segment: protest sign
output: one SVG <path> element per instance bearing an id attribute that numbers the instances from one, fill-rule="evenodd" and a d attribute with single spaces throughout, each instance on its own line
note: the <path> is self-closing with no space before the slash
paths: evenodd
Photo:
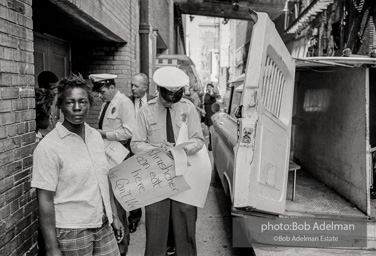
<path id="1" fill-rule="evenodd" d="M 155 149 L 148 152 L 134 155 L 125 161 L 111 169 L 109 176 L 114 194 L 116 198 L 125 210 L 129 211 L 155 203 L 190 189 L 190 187 L 183 176 L 175 176 L 175 165 L 174 160 L 171 159 L 163 149 Z"/>
<path id="2" fill-rule="evenodd" d="M 171 199 L 177 201 L 194 206 L 198 207 L 203 208 L 206 200 L 210 184 L 211 176 L 211 164 L 207 150 L 206 146 L 204 144 L 203 148 L 194 154 L 187 156 L 188 166 L 185 168 L 180 168 L 176 170 L 176 175 L 182 175 L 187 183 L 192 189 L 183 192 L 171 197 Z M 181 147 L 185 144 L 189 143 L 188 134 L 188 128 L 185 122 L 182 122 L 177 141 L 177 145 L 174 149 Z M 179 157 L 175 150 L 172 151 L 175 159 Z"/>
<path id="3" fill-rule="evenodd" d="M 112 168 L 117 165 L 121 163 L 129 153 L 129 150 L 123 146 L 120 142 L 116 141 L 110 141 L 106 139 L 104 139 L 105 152 L 108 164 L 109 164 L 109 168 Z"/>

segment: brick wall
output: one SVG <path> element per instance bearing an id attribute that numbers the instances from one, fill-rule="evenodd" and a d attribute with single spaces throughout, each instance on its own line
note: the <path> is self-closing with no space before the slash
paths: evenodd
<path id="1" fill-rule="evenodd" d="M 133 75 L 139 72 L 138 38 L 139 18 L 139 6 L 137 0 L 124 1 L 118 0 L 109 10 L 124 24 L 127 44 L 104 42 L 81 42 L 72 44 L 72 71 L 76 73 L 80 72 L 85 78 L 94 73 L 108 73 L 117 75 L 116 85 L 119 90 L 127 96 L 131 94 L 130 85 L 130 81 Z M 99 113 L 102 103 L 100 99 L 96 96 L 95 103 L 90 112 L 87 122 L 93 127 L 97 127 Z M 118 10 L 125 10 L 121 12 Z"/>
<path id="2" fill-rule="evenodd" d="M 48 0 L 66 11 L 70 12 L 69 6 L 73 4 L 75 6 L 81 11 L 82 11 L 87 15 L 93 18 L 97 22 L 104 26 L 119 37 L 125 40 L 127 40 L 129 36 L 129 32 L 132 28 L 132 24 L 129 18 L 133 16 L 138 9 L 138 1 L 130 0 L 63 0 Z"/>
<path id="3" fill-rule="evenodd" d="M 34 68 L 33 45 L 33 30 L 31 0 L 0 0 L 0 255 L 37 255 L 36 245 L 37 233 L 37 206 L 35 190 L 30 188 L 30 183 L 32 163 L 32 153 L 35 147 L 35 133 Z"/>
<path id="4" fill-rule="evenodd" d="M 30 187 L 32 167 L 32 154 L 36 145 L 35 140 L 34 57 L 32 10 L 32 0 L 0 0 L 0 255 L 37 255 L 37 204 L 35 190 Z M 131 75 L 139 71 L 138 56 L 138 29 L 139 11 L 138 0 L 114 0 L 110 1 L 92 1 L 97 6 L 103 7 L 107 16 L 103 16 L 106 22 L 102 23 L 110 29 L 114 31 L 119 30 L 119 23 L 121 28 L 121 37 L 126 40 L 127 44 L 119 44 L 104 42 L 71 42 L 72 48 L 72 69 L 75 73 L 80 72 L 86 77 L 91 73 L 112 73 L 118 75 L 117 84 L 120 90 L 128 95 L 131 91 L 129 86 Z M 89 123 L 96 125 L 100 102 L 94 108 Z M 80 0 L 75 2 L 91 4 L 91 1 Z M 115 17 L 112 21 L 105 17 Z"/>

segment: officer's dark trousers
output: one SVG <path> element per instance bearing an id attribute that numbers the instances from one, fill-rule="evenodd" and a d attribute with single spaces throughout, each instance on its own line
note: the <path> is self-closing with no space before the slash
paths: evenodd
<path id="1" fill-rule="evenodd" d="M 142 211 L 140 207 L 139 209 L 133 210 L 129 212 L 128 221 L 130 223 L 136 223 L 138 224 L 142 216 Z"/>
<path id="2" fill-rule="evenodd" d="M 193 206 L 185 204 L 170 199 L 166 199 L 159 202 L 145 207 L 146 235 L 146 245 L 145 256 L 166 256 L 166 250 L 167 242 L 170 220 L 169 222 L 170 217 L 173 229 L 176 251 L 177 256 L 197 256 L 196 240 L 195 236 L 197 215 L 197 208 Z"/>

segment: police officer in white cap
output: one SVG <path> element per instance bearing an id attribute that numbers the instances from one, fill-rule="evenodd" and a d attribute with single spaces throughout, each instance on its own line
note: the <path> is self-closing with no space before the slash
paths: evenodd
<path id="1" fill-rule="evenodd" d="M 118 141 L 124 144 L 132 137 L 134 128 L 135 118 L 134 109 L 133 104 L 130 99 L 120 92 L 116 87 L 115 80 L 118 76 L 110 74 L 93 74 L 89 76 L 93 83 L 93 91 L 97 92 L 104 103 L 99 116 L 98 128 L 103 138 L 105 138 L 111 141 Z"/>
<path id="2" fill-rule="evenodd" d="M 135 126 L 135 115 L 132 101 L 118 90 L 115 83 L 116 75 L 108 74 L 93 74 L 88 77 L 92 80 L 93 86 L 92 90 L 97 92 L 104 103 L 103 103 L 99 117 L 98 130 L 104 139 L 112 141 L 117 141 L 121 143 L 125 146 L 131 140 Z M 126 213 L 121 206 L 117 204 L 119 218 L 121 219 L 125 228 L 125 235 L 123 240 L 119 245 L 121 255 L 125 255 L 128 249 L 129 235 Z"/>
<path id="3" fill-rule="evenodd" d="M 192 102 L 183 98 L 184 88 L 189 82 L 188 76 L 181 70 L 175 67 L 163 67 L 155 71 L 153 78 L 158 87 L 159 93 L 158 97 L 148 102 L 147 105 L 140 109 L 137 118 L 137 128 L 132 139 L 131 146 L 132 150 L 135 154 L 148 151 L 157 148 L 168 150 L 174 147 L 182 122 L 186 123 L 188 127 L 188 135 L 190 143 L 183 148 L 187 155 L 193 154 L 199 151 L 204 145 L 204 139 L 198 115 L 195 107 Z M 195 234 L 196 230 L 197 208 L 193 206 L 170 199 L 166 199 L 145 207 L 146 231 L 146 246 L 145 255 L 165 255 L 169 228 L 169 224 L 172 224 L 177 255 L 197 255 Z"/>

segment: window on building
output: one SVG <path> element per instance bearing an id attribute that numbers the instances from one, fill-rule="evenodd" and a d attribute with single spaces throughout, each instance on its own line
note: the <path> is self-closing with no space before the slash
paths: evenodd
<path id="1" fill-rule="evenodd" d="M 305 92 L 303 108 L 305 112 L 324 112 L 328 109 L 330 100 L 330 91 L 327 89 L 309 89 Z"/>

